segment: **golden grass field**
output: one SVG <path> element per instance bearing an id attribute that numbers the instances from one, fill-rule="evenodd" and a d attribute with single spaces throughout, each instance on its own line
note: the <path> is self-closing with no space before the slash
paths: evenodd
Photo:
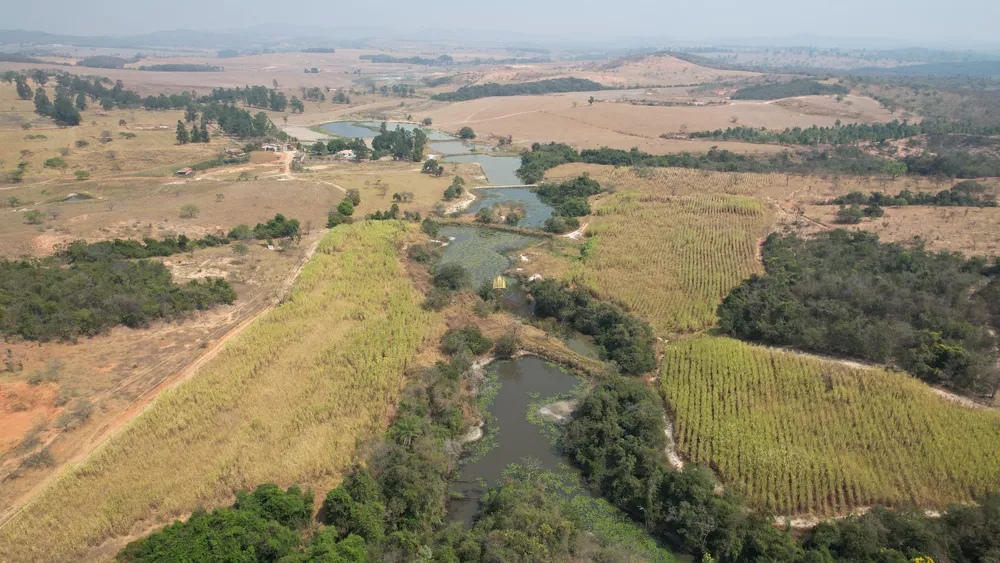
<path id="1" fill-rule="evenodd" d="M 906 374 L 840 363 L 748 344 L 726 338 L 698 337 L 666 346 L 660 382 L 664 397 L 674 416 L 676 443 L 687 459 L 714 467 L 726 484 L 742 491 L 751 502 L 785 514 L 833 515 L 876 504 L 896 505 L 911 502 L 926 508 L 945 508 L 948 503 L 969 500 L 1000 488 L 1000 460 L 995 451 L 1000 437 L 1000 410 L 964 407 L 936 395 L 930 387 Z"/>
<path id="2" fill-rule="evenodd" d="M 571 177 L 586 173 L 614 192 L 592 197 L 593 216 L 581 220 L 587 224 L 581 258 L 559 248 L 543 257 L 536 251 L 526 269 L 544 276 L 558 275 L 585 285 L 601 296 L 618 301 L 649 322 L 658 336 L 705 330 L 716 323 L 715 307 L 729 291 L 752 273 L 762 271 L 757 255 L 757 245 L 770 228 L 774 210 L 757 198 L 766 192 L 786 190 L 784 175 L 773 175 L 704 172 L 684 169 L 653 169 L 645 179 L 629 168 L 572 164 L 550 170 L 547 179 Z"/>
<path id="3" fill-rule="evenodd" d="M 197 507 L 229 503 L 235 491 L 271 481 L 284 486 L 297 483 L 323 491 L 337 484 L 341 470 L 351 462 L 356 444 L 383 428 L 390 408 L 397 402 L 405 371 L 417 350 L 428 343 L 428 335 L 439 320 L 419 307 L 420 297 L 402 271 L 397 248 L 406 230 L 397 222 L 377 222 L 338 227 L 323 239 L 314 258 L 306 265 L 288 301 L 236 337 L 189 382 L 161 394 L 150 408 L 81 464 L 70 469 L 1 529 L 0 560 L 43 561 L 77 559 L 105 543 L 187 514 Z"/>

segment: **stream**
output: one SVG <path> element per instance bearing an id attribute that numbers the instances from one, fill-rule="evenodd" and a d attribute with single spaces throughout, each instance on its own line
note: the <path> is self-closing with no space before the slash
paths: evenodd
<path id="1" fill-rule="evenodd" d="M 549 434 L 544 432 L 542 427 L 529 422 L 528 415 L 544 403 L 553 401 L 579 387 L 584 381 L 578 377 L 565 372 L 537 357 L 526 356 L 512 360 L 496 361 L 487 368 L 495 377 L 496 394 L 489 408 L 489 415 L 484 436 L 472 451 L 486 452 L 475 454 L 462 463 L 459 479 L 453 483 L 453 488 L 465 497 L 449 504 L 449 518 L 471 524 L 478 511 L 478 502 L 489 487 L 499 481 L 508 465 L 512 463 L 522 463 L 527 459 L 536 460 L 543 469 L 555 472 L 570 471 L 575 477 L 578 472 L 564 468 L 569 462 L 555 446 Z M 581 488 L 580 494 L 591 495 Z"/>

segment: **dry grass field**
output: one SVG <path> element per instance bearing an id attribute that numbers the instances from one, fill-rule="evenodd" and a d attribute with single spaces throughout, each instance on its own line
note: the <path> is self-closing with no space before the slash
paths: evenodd
<path id="1" fill-rule="evenodd" d="M 840 206 L 820 204 L 856 190 L 865 193 L 876 191 L 894 194 L 906 189 L 916 192 L 936 193 L 951 187 L 952 182 L 938 182 L 917 178 L 898 178 L 897 180 L 841 177 L 812 177 L 798 181 L 787 199 L 775 198 L 769 200 L 780 207 L 775 230 L 793 230 L 807 235 L 822 230 L 835 228 L 862 229 L 877 233 L 883 241 L 908 243 L 919 236 L 930 251 L 959 251 L 968 256 L 1000 256 L 1000 208 L 913 206 L 884 208 L 885 216 L 878 218 L 866 218 L 858 225 L 837 225 L 835 216 Z M 979 180 L 995 194 L 1000 194 L 1000 182 L 995 179 Z"/>
<path id="2" fill-rule="evenodd" d="M 453 133 L 465 126 L 472 127 L 480 137 L 511 136 L 517 146 L 528 148 L 533 142 L 560 141 L 582 148 L 598 148 L 602 146 L 624 149 L 635 147 L 654 154 L 688 151 L 703 152 L 714 146 L 738 152 L 777 152 L 785 148 L 776 145 L 660 138 L 660 134 L 719 129 L 737 125 L 779 129 L 798 126 L 825 125 L 832 126 L 838 119 L 845 123 L 892 120 L 892 116 L 868 98 L 850 97 L 841 103 L 831 98 L 815 96 L 777 102 L 739 101 L 720 105 L 682 106 L 640 106 L 612 99 L 588 105 L 589 92 L 536 96 L 518 96 L 480 99 L 444 104 L 439 102 L 418 104 L 407 110 L 417 119 L 432 117 L 435 127 Z"/>
<path id="3" fill-rule="evenodd" d="M 420 307 L 421 297 L 405 274 L 396 253 L 405 233 L 396 222 L 377 222 L 338 227 L 323 239 L 314 258 L 306 265 L 288 301 L 270 312 L 236 337 L 189 382 L 160 394 L 151 407 L 82 463 L 66 471 L 2 528 L 0 560 L 43 561 L 78 559 L 98 549 L 106 556 L 114 553 L 106 544 L 119 547 L 127 536 L 187 514 L 197 507 L 230 503 L 235 491 L 271 481 L 286 486 L 296 482 L 323 492 L 337 483 L 342 469 L 351 463 L 357 443 L 382 428 L 399 395 L 405 370 L 419 349 L 435 339 L 427 337 L 440 320 Z"/>
<path id="4" fill-rule="evenodd" d="M 460 85 L 490 83 L 517 83 L 569 76 L 593 80 L 608 86 L 630 87 L 636 85 L 676 86 L 752 78 L 760 74 L 752 72 L 716 70 L 687 62 L 668 55 L 658 54 L 601 61 L 536 63 L 514 64 L 482 69 L 478 68 L 460 73 L 455 78 Z"/>
<path id="5" fill-rule="evenodd" d="M 76 127 L 59 127 L 48 118 L 38 116 L 31 101 L 17 99 L 13 86 L 0 83 L 0 170 L 10 172 L 22 161 L 30 163 L 23 183 L 31 184 L 47 180 L 73 180 L 75 171 L 84 170 L 94 177 L 104 175 L 169 174 L 176 168 L 214 158 L 224 147 L 237 145 L 217 136 L 211 143 L 176 144 L 176 122 L 183 117 L 183 111 L 103 110 L 93 105 L 83 112 L 81 125 Z M 68 166 L 56 168 L 45 167 L 45 161 L 56 157 L 62 158 Z M 109 142 L 100 142 L 106 131 Z M 7 190 L 10 186 L 0 184 L 0 190 Z M 125 138 L 123 134 L 134 134 L 135 138 Z M 48 87 L 49 97 L 53 96 L 52 88 Z M 30 129 L 23 129 L 21 124 L 28 124 Z M 127 125 L 119 125 L 122 119 Z"/>
<path id="6" fill-rule="evenodd" d="M 678 448 L 689 459 L 715 468 L 726 484 L 738 488 L 752 502 L 784 514 L 834 515 L 877 504 L 896 505 L 909 501 L 925 508 L 943 509 L 949 502 L 968 501 L 987 492 L 996 492 L 1000 481 L 1000 458 L 995 453 L 1000 434 L 1000 411 L 959 405 L 936 395 L 931 388 L 907 374 L 857 366 L 761 347 L 723 338 L 697 337 L 666 346 L 661 377 L 662 392 L 674 416 Z"/>

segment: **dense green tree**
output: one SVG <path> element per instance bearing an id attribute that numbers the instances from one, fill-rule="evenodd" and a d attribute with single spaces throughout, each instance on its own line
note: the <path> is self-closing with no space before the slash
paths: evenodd
<path id="1" fill-rule="evenodd" d="M 203 117 L 200 127 L 200 135 L 202 143 L 207 143 L 211 141 L 204 118 Z"/>
<path id="2" fill-rule="evenodd" d="M 458 134 L 461 139 L 471 140 L 476 138 L 476 134 L 472 128 L 468 126 L 464 126 L 459 130 Z"/>
<path id="3" fill-rule="evenodd" d="M 752 276 L 728 295 L 718 309 L 721 331 L 742 339 L 796 347 L 822 353 L 855 357 L 878 363 L 890 362 L 923 380 L 961 390 L 989 392 L 995 383 L 989 360 L 995 339 L 989 334 L 989 297 L 976 291 L 997 274 L 985 268 L 982 260 L 967 260 L 959 254 L 926 252 L 922 247 L 880 242 L 877 236 L 865 231 L 833 230 L 807 240 L 792 236 L 769 235 L 762 250 L 767 276 Z"/>
<path id="4" fill-rule="evenodd" d="M 16 89 L 18 97 L 23 100 L 29 100 L 33 98 L 33 93 L 31 87 L 27 84 L 27 80 L 23 76 L 19 76 L 15 79 L 16 85 Z"/>
<path id="5" fill-rule="evenodd" d="M 79 92 L 76 97 L 75 101 L 75 105 L 78 110 L 82 111 L 86 110 L 88 106 L 87 101 L 86 94 L 82 92 Z"/>
<path id="6" fill-rule="evenodd" d="M 51 109 L 51 116 L 57 124 L 67 126 L 77 126 L 81 121 L 81 114 L 67 95 L 58 95 Z"/>
<path id="7" fill-rule="evenodd" d="M 354 211 L 354 205 L 352 200 L 346 197 L 337 207 L 337 211 L 341 214 L 345 216 L 349 216 L 353 215 Z"/>
<path id="8" fill-rule="evenodd" d="M 179 144 L 185 144 L 189 142 L 189 135 L 182 121 L 178 119 L 176 130 L 176 139 Z"/>
<path id="9" fill-rule="evenodd" d="M 35 112 L 40 115 L 47 116 L 51 115 L 52 111 L 52 103 L 46 93 L 44 88 L 40 87 L 36 89 L 34 97 Z"/>

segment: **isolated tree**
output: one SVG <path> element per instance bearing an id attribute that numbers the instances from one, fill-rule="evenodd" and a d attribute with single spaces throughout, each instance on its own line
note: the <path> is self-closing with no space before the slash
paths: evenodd
<path id="1" fill-rule="evenodd" d="M 200 133 L 202 143 L 207 143 L 211 141 L 207 128 L 206 123 L 203 118 L 200 127 Z"/>
<path id="2" fill-rule="evenodd" d="M 476 135 L 472 128 L 468 126 L 463 126 L 459 131 L 459 137 L 462 139 L 475 139 Z"/>
<path id="3" fill-rule="evenodd" d="M 272 85 L 274 89 L 277 89 L 279 86 L 279 84 L 277 80 L 275 79 L 272 80 Z"/>
<path id="4" fill-rule="evenodd" d="M 80 113 L 68 96 L 60 95 L 56 99 L 51 109 L 51 115 L 57 124 L 68 126 L 77 126 L 81 121 L 81 117 Z"/>
<path id="5" fill-rule="evenodd" d="M 201 137 L 199 128 L 196 126 L 192 126 L 189 136 L 189 140 L 193 143 L 197 143 L 201 142 Z"/>
<path id="6" fill-rule="evenodd" d="M 26 223 L 34 225 L 41 224 L 44 220 L 44 215 L 40 210 L 32 210 L 26 211 L 23 215 Z"/>
<path id="7" fill-rule="evenodd" d="M 596 100 L 594 96 L 590 96 L 588 101 L 589 105 L 593 105 L 593 104 Z"/>
<path id="8" fill-rule="evenodd" d="M 346 194 L 346 198 L 350 199 L 354 206 L 360 205 L 361 200 L 360 193 L 361 192 L 357 189 L 352 188 L 347 190 Z"/>
<path id="9" fill-rule="evenodd" d="M 427 117 L 422 120 L 422 124 L 425 126 L 431 126 L 433 122 L 432 118 L 428 117 Z"/>
<path id="10" fill-rule="evenodd" d="M 176 137 L 178 144 L 184 144 L 188 143 L 190 138 L 186 129 L 182 121 L 178 120 L 177 122 Z"/>
<path id="11" fill-rule="evenodd" d="M 43 88 L 39 87 L 35 92 L 34 100 L 35 108 L 35 112 L 40 115 L 47 116 L 51 114 L 52 110 L 52 104 Z"/>
<path id="12" fill-rule="evenodd" d="M 191 218 L 195 218 L 200 214 L 200 209 L 196 205 L 188 203 L 183 205 L 180 212 L 180 217 L 186 219 Z"/>
<path id="13" fill-rule="evenodd" d="M 885 168 L 885 172 L 890 175 L 893 180 L 894 180 L 899 176 L 907 174 L 908 170 L 906 163 L 902 162 L 894 161 L 886 164 Z"/>
<path id="14" fill-rule="evenodd" d="M 33 92 L 31 88 L 27 83 L 27 79 L 22 76 L 15 78 L 17 94 L 20 99 L 25 100 L 30 100 L 33 96 Z"/>

